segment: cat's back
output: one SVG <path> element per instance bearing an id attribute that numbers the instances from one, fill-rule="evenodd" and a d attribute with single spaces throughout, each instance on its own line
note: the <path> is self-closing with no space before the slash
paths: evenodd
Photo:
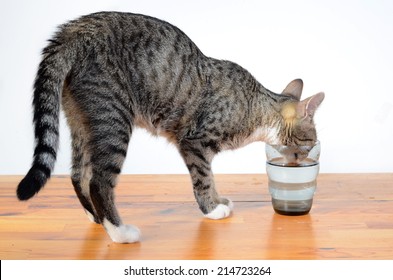
<path id="1" fill-rule="evenodd" d="M 115 44 L 119 47 L 130 50 L 133 46 L 133 50 L 143 49 L 147 52 L 158 52 L 173 49 L 176 55 L 187 49 L 201 54 L 198 48 L 186 34 L 174 25 L 159 19 L 141 14 L 137 14 L 120 12 L 99 12 L 83 16 L 75 20 L 70 21 L 60 26 L 57 37 L 66 40 L 70 40 L 87 39 L 91 42 L 96 43 Z"/>
<path id="2" fill-rule="evenodd" d="M 100 12 L 80 17 L 61 26 L 54 39 L 60 43 L 73 43 L 67 45 L 78 46 L 76 51 L 81 53 L 81 59 L 89 55 L 99 61 L 104 68 L 108 62 L 116 61 L 116 67 L 130 73 L 138 73 L 129 82 L 134 85 L 142 82 L 149 92 L 168 90 L 172 83 L 186 74 L 190 77 L 195 77 L 206 58 L 199 49 L 185 33 L 175 26 L 159 19 L 144 15 L 120 12 Z"/>
<path id="3" fill-rule="evenodd" d="M 129 100 L 136 118 L 135 123 L 154 132 L 160 130 L 175 130 L 181 117 L 187 112 L 192 115 L 193 111 L 199 106 L 202 91 L 208 72 L 207 62 L 209 61 L 187 35 L 174 25 L 158 19 L 144 15 L 119 12 L 100 12 L 80 17 L 61 26 L 55 38 L 56 42 L 73 42 L 70 47 L 75 49 L 79 56 L 68 79 L 75 88 L 84 83 L 81 81 L 90 77 L 88 82 L 105 80 L 106 84 L 114 84 L 113 88 L 121 89 L 123 100 Z"/>

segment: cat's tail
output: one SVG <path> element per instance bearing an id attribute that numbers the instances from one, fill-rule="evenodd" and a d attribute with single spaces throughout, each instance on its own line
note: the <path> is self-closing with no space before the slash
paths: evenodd
<path id="1" fill-rule="evenodd" d="M 45 184 L 49 178 L 54 167 L 58 148 L 59 136 L 59 124 L 60 100 L 65 79 L 72 66 L 74 60 L 75 52 L 65 44 L 58 40 L 56 36 L 43 51 L 43 57 L 38 69 L 34 85 L 33 107 L 34 115 L 33 120 L 34 124 L 35 146 L 33 161 L 32 166 L 25 177 L 19 184 L 17 188 L 17 197 L 21 200 L 27 200 L 35 195 Z"/>

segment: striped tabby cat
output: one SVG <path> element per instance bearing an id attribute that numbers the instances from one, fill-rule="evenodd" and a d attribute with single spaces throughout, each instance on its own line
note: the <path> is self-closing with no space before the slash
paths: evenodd
<path id="1" fill-rule="evenodd" d="M 72 159 L 72 183 L 79 199 L 91 221 L 102 224 L 113 241 L 122 243 L 137 242 L 140 238 L 140 231 L 134 226 L 123 224 L 114 203 L 114 188 L 123 164 L 132 132 L 135 126 L 143 127 L 154 134 L 163 136 L 177 147 L 190 173 L 195 197 L 202 212 L 207 218 L 220 219 L 229 216 L 232 209 L 232 202 L 216 192 L 211 166 L 212 158 L 222 150 L 238 148 L 254 141 L 264 141 L 270 144 L 311 145 L 317 140 L 313 119 L 313 115 L 325 96 L 322 92 L 300 102 L 303 84 L 301 80 L 293 80 L 280 95 L 266 89 L 247 71 L 233 62 L 218 60 L 205 56 L 191 40 L 179 29 L 163 21 L 143 15 L 112 12 L 102 12 L 85 16 L 62 25 L 44 50 L 34 85 L 34 122 L 36 142 L 32 167 L 16 189 L 19 200 L 26 200 L 32 197 L 45 185 L 53 170 L 57 154 L 59 134 L 59 112 L 61 103 L 71 130 L 73 154 Z"/>

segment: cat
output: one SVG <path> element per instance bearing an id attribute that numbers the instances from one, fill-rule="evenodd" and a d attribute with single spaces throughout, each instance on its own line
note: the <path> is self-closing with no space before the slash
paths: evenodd
<path id="1" fill-rule="evenodd" d="M 112 240 L 119 243 L 139 242 L 141 235 L 137 226 L 123 224 L 114 203 L 114 188 L 125 158 L 132 131 L 136 126 L 144 128 L 156 135 L 162 136 L 177 147 L 190 173 L 194 195 L 201 211 L 209 219 L 220 219 L 228 217 L 233 209 L 232 201 L 217 194 L 210 164 L 216 154 L 226 149 L 235 149 L 255 141 L 264 141 L 270 144 L 283 144 L 295 147 L 315 144 L 317 137 L 313 116 L 324 98 L 324 93 L 319 93 L 300 102 L 303 85 L 302 80 L 297 79 L 289 83 L 281 94 L 275 94 L 264 87 L 247 71 L 233 62 L 206 57 L 191 40 L 178 28 L 164 21 L 144 15 L 116 12 L 98 12 L 62 24 L 43 51 L 35 81 L 33 98 L 35 145 L 32 167 L 17 186 L 17 197 L 21 200 L 30 199 L 44 186 L 50 176 L 55 164 L 59 139 L 59 112 L 62 105 L 71 132 L 72 142 L 72 164 L 71 179 L 76 193 L 87 215 L 92 221 L 103 225 Z"/>

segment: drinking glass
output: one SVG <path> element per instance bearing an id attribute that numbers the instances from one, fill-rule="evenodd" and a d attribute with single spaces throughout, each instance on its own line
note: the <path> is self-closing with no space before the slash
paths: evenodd
<path id="1" fill-rule="evenodd" d="M 266 154 L 267 160 L 266 165 L 266 169 L 268 180 L 269 191 L 271 195 L 272 203 L 275 212 L 285 215 L 303 215 L 309 213 L 312 206 L 314 194 L 317 186 L 317 176 L 319 172 L 319 159 L 321 146 L 318 140 L 314 146 L 299 146 L 295 147 L 278 145 L 270 145 L 266 144 Z"/>

